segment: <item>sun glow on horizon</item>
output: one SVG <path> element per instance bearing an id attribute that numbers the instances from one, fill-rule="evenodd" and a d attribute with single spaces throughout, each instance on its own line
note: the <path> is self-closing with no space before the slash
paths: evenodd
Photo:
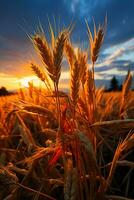
<path id="1" fill-rule="evenodd" d="M 42 83 L 38 77 L 34 76 L 27 76 L 25 77 L 24 77 L 16 81 L 18 83 L 19 87 L 25 87 L 25 88 L 29 87 L 29 82 L 31 82 L 35 85 L 34 86 L 40 87 L 41 83 Z"/>

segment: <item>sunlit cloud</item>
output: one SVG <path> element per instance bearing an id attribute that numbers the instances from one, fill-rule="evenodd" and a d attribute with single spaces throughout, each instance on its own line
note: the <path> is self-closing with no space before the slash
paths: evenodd
<path id="1" fill-rule="evenodd" d="M 129 55 L 129 59 L 132 60 L 134 60 L 134 57 L 132 55 L 134 51 L 134 38 L 132 38 L 132 39 L 128 41 L 118 45 L 116 45 L 112 47 L 105 49 L 106 50 L 102 53 L 107 54 L 109 55 L 107 56 L 106 56 L 104 61 L 100 63 L 97 64 L 98 67 L 104 65 L 110 65 L 113 61 L 118 60 L 123 58 L 124 59 L 128 58 L 128 54 Z M 131 53 L 131 57 L 130 55 Z"/>
<path id="2" fill-rule="evenodd" d="M 108 54 L 110 54 L 118 50 L 120 50 L 120 57 L 124 52 L 129 53 L 134 50 L 134 38 L 132 38 L 120 44 L 117 44 L 106 48 L 103 52 L 103 53 Z"/>

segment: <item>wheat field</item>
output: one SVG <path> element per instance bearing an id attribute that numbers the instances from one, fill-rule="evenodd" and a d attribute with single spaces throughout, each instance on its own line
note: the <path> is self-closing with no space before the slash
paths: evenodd
<path id="1" fill-rule="evenodd" d="M 96 88 L 95 81 L 95 65 L 97 61 L 105 35 L 106 29 L 106 19 L 104 23 L 98 27 L 94 26 L 94 33 L 92 34 L 86 21 L 89 40 L 89 49 L 84 51 L 80 48 L 76 51 L 74 45 L 70 39 L 72 32 L 72 27 L 70 26 L 61 30 L 56 36 L 50 24 L 51 45 L 47 40 L 45 35 L 42 30 L 30 36 L 33 45 L 43 64 L 43 67 L 39 67 L 36 63 L 31 63 L 31 69 L 35 74 L 44 84 L 44 88 L 36 88 L 33 83 L 29 83 L 29 87 L 26 89 L 20 88 L 18 94 L 0 98 L 0 200 L 39 200 L 43 199 L 58 200 L 127 200 L 134 199 L 134 185 L 133 181 L 134 175 L 134 159 L 133 155 L 134 141 L 134 93 L 131 89 L 132 75 L 130 71 L 126 76 L 121 92 L 105 92 L 103 88 Z M 64 57 L 67 60 L 70 73 L 69 93 L 59 90 L 59 82 L 62 71 L 62 63 Z"/>

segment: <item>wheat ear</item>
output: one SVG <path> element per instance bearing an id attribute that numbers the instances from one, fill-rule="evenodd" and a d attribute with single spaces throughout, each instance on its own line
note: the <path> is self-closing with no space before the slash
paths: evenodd
<path id="1" fill-rule="evenodd" d="M 63 53 L 64 45 L 68 35 L 68 32 L 67 31 L 63 31 L 59 36 L 56 41 L 55 47 L 53 51 L 53 55 L 54 69 L 55 76 L 57 83 L 59 80 L 59 79 L 61 72 L 61 66 L 63 55 Z"/>
<path id="2" fill-rule="evenodd" d="M 37 65 L 36 65 L 32 63 L 31 62 L 31 67 L 34 72 L 39 79 L 46 84 L 46 87 L 51 90 L 52 90 L 51 87 L 50 81 L 49 80 L 47 76 L 47 74 L 45 74 L 45 71 L 42 72 Z"/>
<path id="3" fill-rule="evenodd" d="M 76 55 L 73 47 L 70 41 L 68 39 L 65 44 L 65 53 L 71 69 L 72 65 L 73 66 L 76 60 Z"/>
<path id="4" fill-rule="evenodd" d="M 46 36 L 44 36 L 37 34 L 36 35 L 32 37 L 32 38 L 35 48 L 41 57 L 43 62 L 45 65 L 47 71 L 50 77 L 54 82 L 55 80 L 55 78 L 53 74 L 54 74 L 53 60 L 53 56 L 51 50 L 45 37 Z"/>
<path id="5" fill-rule="evenodd" d="M 122 94 L 124 98 L 126 97 L 130 89 L 132 81 L 132 76 L 130 72 L 131 71 L 129 71 L 126 78 L 125 83 L 124 81 L 123 87 Z"/>
<path id="6" fill-rule="evenodd" d="M 127 96 L 129 92 L 132 82 L 132 76 L 129 70 L 125 80 L 123 84 L 122 92 L 122 96 L 120 110 L 120 114 L 121 116 L 124 112 L 126 107 L 125 102 Z"/>
<path id="7" fill-rule="evenodd" d="M 86 82 L 85 86 L 86 98 L 87 102 L 89 105 L 93 104 L 93 93 L 94 81 L 92 77 L 92 72 L 89 70 L 88 69 L 86 76 Z"/>
<path id="8" fill-rule="evenodd" d="M 78 63 L 79 61 L 80 75 L 80 79 L 83 87 L 84 89 L 84 85 L 86 81 L 86 74 L 88 67 L 88 63 L 87 65 L 88 61 L 88 56 L 87 52 L 83 52 L 80 50 L 78 50 L 77 57 Z"/>
<path id="9" fill-rule="evenodd" d="M 93 64 L 95 63 L 98 57 L 99 52 L 104 39 L 104 36 L 106 28 L 107 18 L 105 18 L 105 22 L 104 25 L 100 26 L 100 24 L 97 32 L 95 22 L 94 25 L 94 37 L 93 37 L 88 24 L 87 21 L 86 21 L 88 32 L 89 41 L 90 45 L 90 57 Z"/>
<path id="10" fill-rule="evenodd" d="M 80 83 L 80 73 L 78 61 L 75 61 L 74 65 L 72 66 L 71 73 L 71 84 L 70 82 L 71 86 L 70 95 L 74 108 L 76 107 L 79 97 Z"/>

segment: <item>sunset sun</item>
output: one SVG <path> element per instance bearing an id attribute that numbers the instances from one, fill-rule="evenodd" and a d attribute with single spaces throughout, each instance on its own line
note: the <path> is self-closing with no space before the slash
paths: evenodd
<path id="1" fill-rule="evenodd" d="M 40 79 L 35 76 L 26 76 L 28 77 L 24 77 L 18 80 L 17 82 L 20 88 L 21 87 L 28 88 L 29 87 L 29 83 L 32 82 L 34 85 L 35 86 L 39 87 L 41 83 L 41 81 L 39 80 Z"/>

